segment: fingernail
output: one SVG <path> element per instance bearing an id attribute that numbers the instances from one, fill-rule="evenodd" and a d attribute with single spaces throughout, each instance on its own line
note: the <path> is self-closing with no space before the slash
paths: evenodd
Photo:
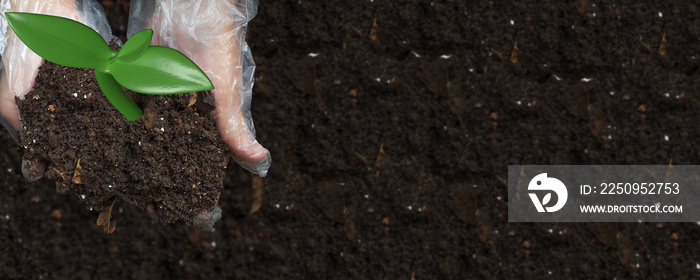
<path id="1" fill-rule="evenodd" d="M 23 174 L 26 180 L 30 182 L 34 182 L 42 178 L 47 169 L 47 165 L 45 161 L 31 158 L 27 158 L 26 154 L 22 157 L 22 162 L 21 169 Z"/>
<path id="2" fill-rule="evenodd" d="M 0 116 L 0 122 L 10 134 L 13 139 L 13 140 L 17 141 L 17 132 L 15 128 L 1 115 Z"/>
<path id="3" fill-rule="evenodd" d="M 212 232 L 214 231 L 213 225 L 222 218 L 222 211 L 220 207 L 216 206 L 211 210 L 205 210 L 199 214 L 195 217 L 192 223 L 193 226 L 202 230 Z"/>
<path id="4" fill-rule="evenodd" d="M 255 162 L 240 160 L 234 157 L 237 163 L 247 170 L 261 177 L 265 177 L 267 175 L 269 167 L 271 166 L 271 156 L 269 152 L 268 152 L 263 160 Z"/>

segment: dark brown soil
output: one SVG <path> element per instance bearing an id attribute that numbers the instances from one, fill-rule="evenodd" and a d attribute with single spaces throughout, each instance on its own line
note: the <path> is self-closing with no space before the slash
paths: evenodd
<path id="1" fill-rule="evenodd" d="M 695 164 L 700 162 L 698 115 L 700 11 L 692 1 L 670 1 L 655 3 L 608 1 L 392 1 L 260 1 L 258 16 L 251 22 L 248 37 L 257 65 L 253 110 L 259 141 L 269 148 L 274 158 L 268 177 L 259 179 L 230 163 L 220 201 L 224 216 L 211 234 L 179 224 L 153 226 L 144 212 L 124 204 L 118 213 L 119 225 L 112 236 L 93 224 L 98 213 L 86 211 L 76 196 L 57 195 L 50 182 L 24 183 L 18 170 L 21 152 L 6 133 L 0 133 L 0 172 L 8 177 L 0 186 L 0 278 L 155 279 L 171 278 L 282 279 L 599 279 L 687 279 L 700 277 L 700 226 L 694 223 L 507 223 L 506 178 L 508 164 Z"/>
<path id="2" fill-rule="evenodd" d="M 211 93 L 147 96 L 143 102 L 144 116 L 131 123 L 114 108 L 101 91 L 94 78 L 94 70 L 70 68 L 48 62 L 41 66 L 35 84 L 25 100 L 16 100 L 22 114 L 22 130 L 18 141 L 25 149 L 25 157 L 29 159 L 44 159 L 49 162 L 45 177 L 56 182 L 57 193 L 75 195 L 90 211 L 110 211 L 115 200 L 134 205 L 155 214 L 154 218 L 163 223 L 171 223 L 181 219 L 191 224 L 194 217 L 205 211 L 213 210 L 217 204 L 222 187 L 225 171 L 225 146 L 209 114 L 214 107 L 213 97 Z"/>

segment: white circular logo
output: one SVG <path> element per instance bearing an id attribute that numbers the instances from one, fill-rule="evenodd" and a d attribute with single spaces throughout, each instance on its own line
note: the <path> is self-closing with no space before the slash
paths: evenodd
<path id="1" fill-rule="evenodd" d="M 558 179 L 551 177 L 547 177 L 547 173 L 541 173 L 533 178 L 530 182 L 528 188 L 529 191 L 542 191 L 540 190 L 553 191 L 557 196 L 557 202 L 554 206 L 545 207 L 551 200 L 551 192 L 548 192 L 541 200 L 538 198 L 536 193 L 530 192 L 528 193 L 538 212 L 555 212 L 564 207 L 568 197 L 567 187 Z"/>

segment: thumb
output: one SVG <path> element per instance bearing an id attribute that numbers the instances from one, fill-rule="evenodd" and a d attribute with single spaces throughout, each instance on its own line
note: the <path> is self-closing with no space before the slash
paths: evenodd
<path id="1" fill-rule="evenodd" d="M 271 159 L 270 152 L 259 143 L 255 138 L 252 118 L 245 116 L 240 107 L 229 107 L 217 102 L 217 106 L 214 117 L 215 117 L 218 129 L 222 138 L 226 143 L 231 151 L 232 157 L 237 163 L 247 170 L 262 177 L 265 177 L 271 164 Z"/>

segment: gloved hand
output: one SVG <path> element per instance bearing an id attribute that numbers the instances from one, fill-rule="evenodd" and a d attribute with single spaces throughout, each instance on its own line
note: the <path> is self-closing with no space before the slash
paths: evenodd
<path id="1" fill-rule="evenodd" d="M 195 62 L 209 77 L 215 88 L 213 92 L 216 104 L 214 117 L 221 136 L 228 145 L 233 154 L 233 158 L 246 169 L 262 177 L 266 175 L 271 162 L 270 152 L 257 142 L 250 109 L 252 93 L 254 64 L 251 52 L 245 41 L 245 33 L 247 24 L 257 13 L 257 0 L 203 0 L 199 1 L 181 0 L 132 0 L 130 6 L 130 14 L 128 30 L 128 37 L 144 29 L 153 29 L 154 33 L 151 44 L 170 47 L 179 50 Z"/>
<path id="2" fill-rule="evenodd" d="M 15 140 L 20 129 L 20 113 L 15 102 L 15 96 L 23 100 L 32 87 L 37 76 L 39 68 L 44 60 L 29 49 L 14 33 L 7 23 L 4 12 L 23 12 L 38 13 L 59 16 L 73 19 L 88 25 L 99 33 L 108 41 L 113 39 L 110 28 L 101 5 L 94 0 L 0 0 L 0 51 L 2 62 L 0 77 L 0 121 Z M 22 164 L 22 170 L 26 178 L 31 181 L 37 180 L 43 176 L 46 165 L 41 159 L 25 159 Z"/>

